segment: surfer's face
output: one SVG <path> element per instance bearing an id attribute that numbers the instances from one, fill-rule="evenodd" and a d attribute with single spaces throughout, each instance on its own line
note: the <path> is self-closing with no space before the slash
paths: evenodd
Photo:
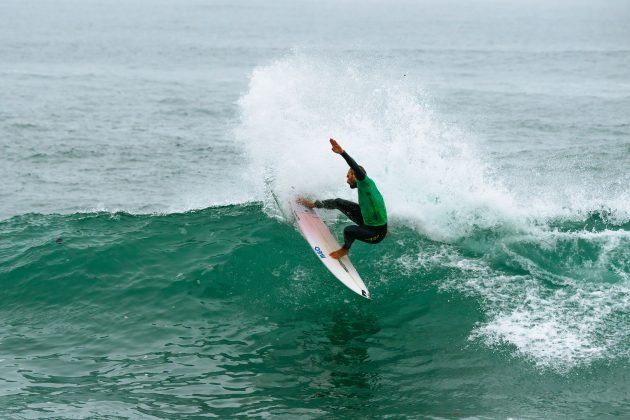
<path id="1" fill-rule="evenodd" d="M 350 168 L 347 173 L 347 182 L 350 187 L 351 188 L 355 188 L 357 187 L 357 183 L 356 178 L 352 170 Z"/>

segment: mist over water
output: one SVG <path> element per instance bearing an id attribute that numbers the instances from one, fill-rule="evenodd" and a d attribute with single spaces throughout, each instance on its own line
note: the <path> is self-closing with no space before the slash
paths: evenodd
<path id="1" fill-rule="evenodd" d="M 64 417 L 182 418 L 192 416 L 331 417 L 571 417 L 624 416 L 630 408 L 628 374 L 630 317 L 630 74 L 630 10 L 624 1 L 582 2 L 327 2 L 150 2 L 10 1 L 0 3 L 0 15 L 14 17 L 0 26 L 0 320 L 0 413 L 5 417 Z M 350 255 L 374 299 L 360 302 L 324 269 L 300 236 L 288 214 L 288 202 L 296 196 L 357 199 L 345 182 L 346 163 L 330 151 L 328 139 L 334 136 L 376 182 L 387 203 L 390 234 L 375 247 L 357 243 Z M 338 239 L 348 221 L 336 212 L 321 210 L 320 214 Z"/>

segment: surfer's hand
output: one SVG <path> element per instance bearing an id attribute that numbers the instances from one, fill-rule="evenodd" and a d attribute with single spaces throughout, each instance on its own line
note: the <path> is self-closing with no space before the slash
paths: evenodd
<path id="1" fill-rule="evenodd" d="M 330 137 L 330 142 L 332 146 L 332 150 L 333 152 L 338 154 L 342 154 L 344 151 L 340 145 L 339 145 L 335 139 L 331 138 Z"/>
<path id="2" fill-rule="evenodd" d="M 300 196 L 301 197 L 298 197 L 296 201 L 300 204 L 310 209 L 315 208 L 315 204 L 314 202 L 310 200 Z"/>

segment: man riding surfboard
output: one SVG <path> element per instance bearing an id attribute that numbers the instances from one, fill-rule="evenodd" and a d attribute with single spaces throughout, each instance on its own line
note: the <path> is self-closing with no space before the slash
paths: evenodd
<path id="1" fill-rule="evenodd" d="M 374 244 L 381 242 L 387 234 L 387 214 L 384 199 L 372 179 L 368 177 L 364 168 L 356 163 L 332 137 L 330 141 L 334 153 L 339 154 L 344 158 L 350 167 L 347 173 L 347 182 L 350 188 L 358 190 L 359 204 L 338 198 L 319 201 L 312 201 L 303 197 L 299 197 L 297 202 L 309 208 L 315 208 L 338 209 L 357 225 L 348 226 L 344 230 L 344 244 L 340 249 L 330 253 L 331 257 L 337 259 L 347 255 L 352 244 L 356 239 L 367 243 Z"/>

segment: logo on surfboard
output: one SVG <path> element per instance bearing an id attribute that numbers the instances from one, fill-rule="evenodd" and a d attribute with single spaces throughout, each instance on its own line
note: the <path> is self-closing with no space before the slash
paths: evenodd
<path id="1" fill-rule="evenodd" d="M 326 257 L 322 250 L 317 246 L 315 246 L 314 249 L 318 256 L 323 259 L 323 258 L 327 258 Z"/>

